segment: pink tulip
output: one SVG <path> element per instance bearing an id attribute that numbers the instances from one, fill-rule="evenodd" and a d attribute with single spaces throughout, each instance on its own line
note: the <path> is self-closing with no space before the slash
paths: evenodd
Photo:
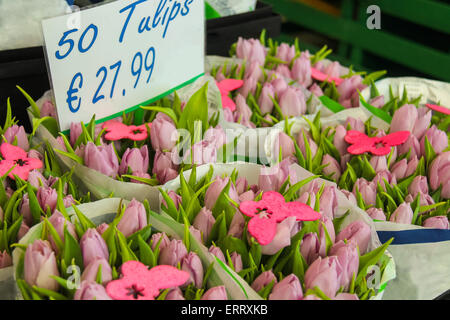
<path id="1" fill-rule="evenodd" d="M 243 177 L 240 177 L 236 179 L 236 183 L 235 184 L 237 193 L 240 195 L 245 192 L 247 191 L 248 187 L 248 183 L 247 179 Z"/>
<path id="2" fill-rule="evenodd" d="M 107 245 L 105 241 L 97 230 L 90 228 L 85 232 L 80 241 L 80 245 L 82 253 L 84 266 L 89 265 L 94 259 L 101 258 L 107 260 L 109 259 L 109 253 Z"/>
<path id="3" fill-rule="evenodd" d="M 177 130 L 173 122 L 161 117 L 159 118 L 157 117 L 152 123 L 150 130 L 150 135 L 152 146 L 154 150 L 171 151 L 175 147 L 178 137 Z"/>
<path id="4" fill-rule="evenodd" d="M 419 161 L 416 156 L 412 157 L 409 163 L 405 158 L 395 163 L 391 168 L 391 172 L 393 177 L 397 180 L 398 180 L 402 179 L 411 175 L 416 171 Z"/>
<path id="5" fill-rule="evenodd" d="M 291 71 L 287 65 L 281 64 L 277 66 L 274 72 L 275 72 L 275 76 L 278 77 L 292 78 L 292 74 Z"/>
<path id="6" fill-rule="evenodd" d="M 164 265 L 170 265 L 176 267 L 182 260 L 188 254 L 187 249 L 181 240 L 173 239 L 167 246 L 161 249 L 159 259 L 159 264 Z"/>
<path id="7" fill-rule="evenodd" d="M 13 125 L 11 127 L 7 128 L 5 132 L 4 131 L 4 136 L 7 142 L 11 144 L 13 144 L 14 140 L 17 139 L 17 146 L 22 149 L 26 151 L 28 151 L 30 147 L 28 140 L 28 137 L 23 126 Z"/>
<path id="8" fill-rule="evenodd" d="M 323 73 L 327 74 L 328 76 L 338 78 L 340 77 L 340 73 L 341 67 L 340 63 L 336 61 L 334 61 L 324 68 Z"/>
<path id="9" fill-rule="evenodd" d="M 41 186 L 49 187 L 48 186 L 47 180 L 42 174 L 42 173 L 37 170 L 33 170 L 29 172 L 28 180 L 27 180 L 29 183 L 30 184 L 36 188 L 38 188 Z"/>
<path id="10" fill-rule="evenodd" d="M 367 214 L 373 219 L 375 220 L 386 221 L 386 217 L 384 213 L 381 209 L 373 207 L 366 210 Z"/>
<path id="11" fill-rule="evenodd" d="M 446 230 L 450 229 L 449 222 L 448 218 L 445 216 L 432 216 L 434 217 L 427 218 L 423 223 L 423 227 L 439 229 L 443 229 Z"/>
<path id="12" fill-rule="evenodd" d="M 359 248 L 360 254 L 362 255 L 366 253 L 371 237 L 371 230 L 369 226 L 365 222 L 357 220 L 351 223 L 346 227 L 338 234 L 336 238 L 336 242 L 343 240 L 347 240 L 349 242 L 354 241 Z"/>
<path id="13" fill-rule="evenodd" d="M 170 289 L 170 290 L 166 296 L 165 300 L 185 300 L 185 299 L 181 290 L 179 287 L 174 287 L 176 288 Z"/>
<path id="14" fill-rule="evenodd" d="M 190 278 L 186 283 L 186 284 L 193 283 L 198 289 L 202 288 L 202 285 L 204 273 L 202 263 L 199 257 L 196 253 L 192 252 L 190 252 L 182 259 L 181 264 L 181 270 L 184 271 L 188 272 L 190 274 Z"/>
<path id="15" fill-rule="evenodd" d="M 25 193 L 22 198 L 21 204 L 20 207 L 20 212 L 23 217 L 23 220 L 29 227 L 33 225 L 33 219 L 30 208 L 29 202 L 29 198 L 28 193 Z"/>
<path id="16" fill-rule="evenodd" d="M 261 250 L 262 254 L 269 255 L 273 255 L 282 249 L 290 245 L 291 243 L 291 231 L 294 227 L 296 223 L 296 217 L 289 217 L 277 224 L 277 230 L 275 235 L 272 241 L 267 245 L 261 245 Z"/>
<path id="17" fill-rule="evenodd" d="M 87 265 L 86 265 L 84 270 L 81 276 L 81 281 L 89 281 L 93 282 L 96 281 L 99 270 L 101 265 L 101 283 L 104 285 L 112 280 L 112 271 L 111 267 L 106 259 L 102 258 L 95 258 Z"/>
<path id="18" fill-rule="evenodd" d="M 311 153 L 311 157 L 314 158 L 317 152 L 318 148 L 317 144 L 315 142 L 312 138 L 310 134 L 302 129 L 299 133 L 297 137 L 297 143 L 304 157 L 307 157 L 306 152 L 307 148 L 304 138 L 305 136 L 309 145 L 309 149 Z"/>
<path id="19" fill-rule="evenodd" d="M 110 177 L 115 177 L 118 173 L 119 169 L 119 165 L 118 160 L 113 148 L 112 144 L 96 146 L 93 142 L 88 142 L 85 148 L 84 153 L 84 161 L 86 166 L 90 168 L 100 172 Z"/>
<path id="20" fill-rule="evenodd" d="M 339 164 L 336 159 L 328 154 L 327 154 L 323 157 L 322 161 L 322 165 L 327 165 L 326 167 L 322 169 L 323 173 L 327 176 L 331 176 L 335 181 L 339 181 L 339 179 L 341 175 L 341 169 Z"/>
<path id="21" fill-rule="evenodd" d="M 104 286 L 92 281 L 83 281 L 80 286 L 75 293 L 74 298 L 74 300 L 112 300 L 108 295 Z"/>
<path id="22" fill-rule="evenodd" d="M 413 212 L 410 204 L 405 202 L 401 204 L 400 204 L 397 209 L 393 212 L 390 218 L 390 221 L 393 222 L 405 224 L 411 224 L 412 222 L 413 216 Z"/>
<path id="23" fill-rule="evenodd" d="M 211 288 L 204 293 L 201 299 L 202 300 L 228 300 L 227 293 L 225 287 L 226 286 L 217 286 L 212 288 Z"/>
<path id="24" fill-rule="evenodd" d="M 280 97 L 283 93 L 288 87 L 288 83 L 282 78 L 276 78 L 270 82 L 274 89 L 277 96 Z"/>
<path id="25" fill-rule="evenodd" d="M 342 189 L 338 190 L 346 196 L 346 197 L 352 204 L 357 205 L 357 201 L 355 195 L 351 192 L 347 190 Z"/>
<path id="26" fill-rule="evenodd" d="M 10 255 L 5 250 L 2 252 L 0 252 L 0 269 L 6 268 L 10 266 L 12 266 L 12 259 Z"/>
<path id="27" fill-rule="evenodd" d="M 243 268 L 243 264 L 241 255 L 236 252 L 233 252 L 230 257 L 231 259 L 232 265 L 233 263 L 234 270 L 236 273 L 240 272 Z"/>
<path id="28" fill-rule="evenodd" d="M 237 193 L 234 185 L 231 181 L 229 177 L 224 178 L 216 177 L 215 181 L 210 185 L 205 194 L 205 207 L 210 210 L 213 209 L 220 195 L 225 187 L 229 184 L 229 188 L 228 195 L 231 199 L 238 203 L 239 201 L 239 197 Z"/>
<path id="29" fill-rule="evenodd" d="M 274 105 L 272 99 L 273 98 L 274 100 L 275 96 L 275 90 L 271 83 L 267 82 L 263 85 L 262 89 L 261 94 L 258 101 L 258 104 L 260 108 L 262 114 L 271 113 Z"/>
<path id="30" fill-rule="evenodd" d="M 385 188 L 385 181 L 392 185 L 397 183 L 395 176 L 392 175 L 389 171 L 385 170 L 377 173 L 375 177 L 374 177 L 372 181 L 376 186 L 378 186 L 378 182 L 384 190 Z"/>
<path id="31" fill-rule="evenodd" d="M 335 300 L 359 300 L 358 296 L 356 294 L 344 293 L 339 293 L 332 299 Z"/>
<path id="32" fill-rule="evenodd" d="M 62 215 L 59 211 L 55 210 L 51 217 L 47 219 L 55 229 L 59 236 L 63 244 L 65 240 L 65 236 L 64 229 L 66 227 L 68 232 L 72 235 L 75 240 L 78 241 L 78 236 L 75 229 L 75 226 Z M 54 251 L 58 253 L 58 249 L 54 240 L 52 236 L 50 234 L 49 239 L 50 243 Z"/>
<path id="33" fill-rule="evenodd" d="M 348 144 L 345 140 L 345 137 L 347 133 L 347 131 L 345 127 L 341 125 L 337 125 L 335 129 L 335 134 L 333 139 L 333 143 L 341 155 L 343 155 L 347 153 Z"/>
<path id="34" fill-rule="evenodd" d="M 23 220 L 19 229 L 18 234 L 17 236 L 18 240 L 22 239 L 28 232 L 30 229 L 31 228 L 26 224 Z"/>
<path id="35" fill-rule="evenodd" d="M 70 125 L 70 142 L 71 146 L 73 146 L 75 145 L 77 140 L 82 133 L 82 127 L 80 122 L 76 123 L 72 122 Z"/>
<path id="36" fill-rule="evenodd" d="M 188 151 L 184 159 L 184 163 L 194 163 L 200 165 L 210 163 L 215 163 L 217 160 L 217 149 L 215 145 L 205 140 L 195 143 Z M 192 151 L 192 156 L 190 155 Z"/>
<path id="37" fill-rule="evenodd" d="M 342 244 L 340 246 L 332 247 L 329 254 L 337 257 L 342 269 L 340 280 L 340 286 L 343 286 L 346 291 L 350 284 L 353 275 L 356 277 L 358 273 L 359 261 L 359 256 L 356 242 L 351 241 L 346 244 L 342 240 Z"/>
<path id="38" fill-rule="evenodd" d="M 249 63 L 245 70 L 245 72 L 244 79 L 253 78 L 260 82 L 263 82 L 264 78 L 264 74 L 263 73 L 261 64 L 257 61 L 253 61 Z M 219 81 L 221 80 L 216 80 Z"/>
<path id="39" fill-rule="evenodd" d="M 163 184 L 177 176 L 178 176 L 178 166 L 174 164 L 173 159 L 173 152 L 162 152 L 158 150 L 155 156 L 153 166 L 152 173 L 155 174 L 159 182 Z"/>
<path id="40" fill-rule="evenodd" d="M 398 146 L 397 149 L 399 155 L 405 154 L 409 152 L 409 150 L 411 150 L 410 157 L 415 157 L 420 158 L 422 154 L 421 153 L 420 143 L 418 139 L 413 135 L 410 135 L 404 144 Z"/>
<path id="41" fill-rule="evenodd" d="M 304 96 L 301 90 L 297 88 L 288 87 L 283 93 L 279 99 L 279 103 L 283 116 L 291 117 L 295 117 L 303 115 L 306 111 L 306 101 Z"/>
<path id="42" fill-rule="evenodd" d="M 239 200 L 240 202 L 249 201 L 253 201 L 255 198 L 255 194 L 252 190 L 248 190 L 250 191 L 245 192 L 240 195 L 239 196 Z"/>
<path id="43" fill-rule="evenodd" d="M 344 125 L 346 129 L 349 125 L 351 129 L 351 130 L 355 130 L 364 133 L 365 131 L 365 126 L 363 121 L 362 120 L 351 117 L 348 117 L 346 120 L 345 125 Z"/>
<path id="44" fill-rule="evenodd" d="M 370 163 L 373 169 L 377 172 L 388 170 L 387 164 L 387 160 L 386 156 L 374 156 L 370 159 Z"/>
<path id="45" fill-rule="evenodd" d="M 322 89 L 321 90 L 320 86 L 315 83 L 314 83 L 309 87 L 309 91 L 317 97 L 320 97 L 324 95 L 324 93 Z"/>
<path id="46" fill-rule="evenodd" d="M 412 133 L 420 140 L 423 136 L 425 133 L 431 122 L 432 112 L 431 110 L 425 107 L 422 107 L 417 109 L 418 113 L 418 117 L 417 120 L 414 125 Z"/>
<path id="47" fill-rule="evenodd" d="M 36 240 L 36 241 L 28 245 L 25 253 L 24 264 L 24 280 L 31 286 L 35 285 L 38 287 L 54 291 L 58 291 L 59 283 L 50 276 L 59 276 L 59 273 L 56 261 L 55 252 L 52 250 L 49 242 L 44 240 Z"/>
<path id="48" fill-rule="evenodd" d="M 429 172 L 429 180 L 430 186 L 432 190 L 437 190 L 442 184 L 441 195 L 442 199 L 450 199 L 450 151 L 446 152 L 442 153 L 435 158 L 431 164 Z"/>
<path id="49" fill-rule="evenodd" d="M 392 119 L 390 132 L 406 131 L 410 131 L 418 140 L 422 138 L 431 121 L 431 110 L 427 110 L 427 108 L 423 108 L 417 109 L 414 105 L 406 104 L 399 108 L 394 114 Z"/>
<path id="50" fill-rule="evenodd" d="M 335 186 L 326 186 L 324 189 L 322 194 L 320 198 L 320 210 L 323 215 L 329 217 L 327 218 L 333 219 L 337 212 L 338 206 L 337 194 L 337 190 Z"/>
<path id="51" fill-rule="evenodd" d="M 306 56 L 302 54 L 300 57 L 295 60 L 292 69 L 291 74 L 292 72 L 292 78 L 298 81 L 298 83 L 299 83 L 305 87 L 309 87 L 312 83 L 311 72 L 311 64 L 310 59 Z"/>
<path id="52" fill-rule="evenodd" d="M 55 189 L 48 187 L 39 187 L 36 195 L 40 206 L 46 213 L 48 207 L 50 210 L 50 212 L 54 212 L 55 209 L 57 205 L 57 192 Z"/>
<path id="53" fill-rule="evenodd" d="M 325 215 L 323 215 L 320 219 L 319 230 L 320 242 L 321 242 L 325 243 L 325 227 L 327 231 L 331 241 L 334 245 L 335 241 L 335 237 L 336 238 L 334 225 L 332 221 L 332 219 Z"/>
<path id="54" fill-rule="evenodd" d="M 273 270 L 267 270 L 269 271 L 262 272 L 259 276 L 255 278 L 251 285 L 252 288 L 257 292 L 264 288 L 265 286 L 269 285 L 273 280 L 276 285 L 277 281 L 277 280 L 275 276 L 272 271 Z"/>
<path id="55" fill-rule="evenodd" d="M 182 202 L 182 197 L 175 192 L 176 191 L 170 190 L 167 193 L 169 197 L 170 197 L 174 204 L 177 210 Z M 163 198 L 162 203 L 165 204 L 163 205 L 167 207 L 167 204 L 165 200 Z"/>
<path id="56" fill-rule="evenodd" d="M 96 229 L 96 230 L 101 236 L 109 227 L 109 225 L 105 223 L 103 223 L 99 225 Z"/>
<path id="57" fill-rule="evenodd" d="M 236 97 L 236 106 L 235 117 L 235 121 L 238 122 L 240 121 L 240 123 L 250 121 L 251 115 L 252 117 L 252 112 L 248 105 L 247 106 L 246 100 L 243 95 L 239 94 Z"/>
<path id="58" fill-rule="evenodd" d="M 276 56 L 279 59 L 283 61 L 289 62 L 295 57 L 296 53 L 296 51 L 295 46 L 287 44 L 288 43 L 283 43 L 278 46 Z"/>
<path id="59" fill-rule="evenodd" d="M 372 106 L 376 108 L 382 108 L 384 106 L 385 102 L 384 96 L 382 95 L 381 95 L 369 100 L 369 104 Z"/>
<path id="60" fill-rule="evenodd" d="M 303 293 L 301 284 L 297 276 L 293 274 L 290 274 L 283 279 L 279 283 L 275 284 L 270 295 L 269 296 L 268 300 L 301 300 L 303 297 Z"/>
<path id="61" fill-rule="evenodd" d="M 285 159 L 291 156 L 295 153 L 295 148 L 293 140 L 287 134 L 283 132 L 279 132 L 276 138 L 275 137 L 275 141 L 273 149 L 274 154 L 279 154 L 281 148 L 281 151 L 282 159 Z"/>
<path id="62" fill-rule="evenodd" d="M 309 265 L 313 263 L 319 256 L 320 248 L 320 243 L 318 238 L 317 233 L 313 232 L 305 235 L 302 240 L 300 247 L 300 251 L 303 257 Z"/>
<path id="63" fill-rule="evenodd" d="M 143 204 L 133 198 L 131 202 L 128 205 L 122 217 L 117 226 L 117 229 L 122 232 L 125 237 L 127 237 L 137 232 L 147 226 L 147 216 L 145 208 Z"/>
<path id="64" fill-rule="evenodd" d="M 239 36 L 236 49 L 236 57 L 240 59 L 244 59 L 250 62 L 256 61 L 261 65 L 265 65 L 266 51 L 264 47 L 259 40 L 253 39 L 244 39 Z"/>
<path id="65" fill-rule="evenodd" d="M 218 148 L 222 147 L 223 145 L 227 143 L 227 137 L 225 132 L 223 128 L 219 125 L 214 128 L 210 127 L 205 133 L 203 138 L 215 147 Z"/>
<path id="66" fill-rule="evenodd" d="M 342 271 L 342 267 L 341 267 L 337 257 L 333 256 L 322 258 L 320 257 L 313 262 L 306 271 L 305 276 L 305 285 L 306 289 L 312 289 L 316 286 L 326 295 L 329 297 L 334 297 L 340 285 L 340 275 Z"/>
<path id="67" fill-rule="evenodd" d="M 421 193 L 421 196 L 427 194 L 428 194 L 429 190 L 428 189 L 428 182 L 426 177 L 422 176 L 416 176 L 411 183 L 408 188 L 408 191 L 414 199 L 416 197 L 418 193 Z"/>
<path id="68" fill-rule="evenodd" d="M 209 235 L 215 222 L 215 219 L 211 211 L 205 207 L 200 210 L 200 211 L 195 218 L 193 222 L 193 226 L 200 231 L 203 235 L 203 238 L 205 242 L 209 237 Z"/>
<path id="69" fill-rule="evenodd" d="M 51 117 L 56 118 L 56 109 L 52 102 L 48 100 L 44 102 L 40 110 L 40 114 L 41 118 L 46 117 Z"/>
<path id="70" fill-rule="evenodd" d="M 421 153 L 424 157 L 425 155 L 425 137 L 426 137 L 436 153 L 439 154 L 445 149 L 448 147 L 448 138 L 446 132 L 443 131 L 438 129 L 434 124 L 432 127 L 426 130 L 424 135 L 420 141 Z"/>
<path id="71" fill-rule="evenodd" d="M 228 235 L 229 235 L 236 238 L 241 238 L 243 231 L 245 227 L 245 223 L 246 223 L 243 215 L 238 211 L 236 211 L 233 217 L 228 231 Z"/>
<path id="72" fill-rule="evenodd" d="M 242 95 L 245 100 L 251 92 L 252 95 L 255 95 L 256 88 L 257 88 L 258 79 L 251 77 L 244 79 L 244 83 L 242 87 L 238 90 L 238 94 Z"/>
<path id="73" fill-rule="evenodd" d="M 221 249 L 220 248 L 213 245 L 211 245 L 209 249 L 209 252 L 220 260 L 224 263 L 226 263 L 226 260 L 224 255 Z"/>
<path id="74" fill-rule="evenodd" d="M 149 165 L 149 157 L 148 148 L 146 144 L 139 149 L 137 148 L 131 148 L 133 149 L 128 148 L 123 155 L 122 158 L 119 169 L 119 174 L 123 175 L 128 173 L 129 168 L 133 172 L 147 172 Z"/>
<path id="75" fill-rule="evenodd" d="M 285 182 L 289 177 L 291 185 L 297 183 L 297 177 L 295 171 L 289 166 L 292 164 L 289 158 L 287 158 L 276 165 L 271 167 L 265 167 L 261 168 L 259 179 L 259 186 L 262 191 L 278 191 Z"/>
<path id="76" fill-rule="evenodd" d="M 224 117 L 225 121 L 230 122 L 234 122 L 234 117 L 233 112 L 229 109 L 227 108 L 222 110 L 223 112 Z"/>
<path id="77" fill-rule="evenodd" d="M 166 234 L 164 232 L 162 233 L 156 233 L 152 235 L 151 240 L 151 247 L 154 252 L 155 249 L 159 242 L 159 244 L 158 248 L 161 250 L 168 246 L 170 243 L 170 241 Z"/>
<path id="78" fill-rule="evenodd" d="M 338 93 L 340 94 L 339 103 L 345 106 L 346 102 L 351 104 L 347 107 L 359 107 L 359 100 L 358 91 L 360 92 L 368 86 L 362 84 L 362 77 L 358 75 L 355 75 L 350 78 L 346 78 L 341 84 L 337 86 Z"/>

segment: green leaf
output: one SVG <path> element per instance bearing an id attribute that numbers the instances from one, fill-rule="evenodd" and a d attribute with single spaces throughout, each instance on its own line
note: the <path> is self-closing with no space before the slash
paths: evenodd
<path id="1" fill-rule="evenodd" d="M 87 229 L 93 228 L 91 229 L 96 229 L 96 225 L 81 212 L 76 205 L 72 204 L 72 208 L 73 208 L 77 217 L 84 229 L 84 233 Z"/>
<path id="2" fill-rule="evenodd" d="M 207 244 L 209 244 L 213 241 L 219 241 L 227 236 L 227 228 L 226 223 L 225 212 L 223 212 L 218 216 L 217 216 L 216 220 L 212 228 L 208 239 Z"/>
<path id="3" fill-rule="evenodd" d="M 180 117 L 177 127 L 178 129 L 183 128 L 188 130 L 192 137 L 194 134 L 194 125 L 195 121 L 201 121 L 203 129 L 203 132 L 206 132 L 208 125 L 208 102 L 207 98 L 208 88 L 208 82 L 206 82 L 204 86 L 192 95 L 192 96 L 187 103 Z"/>
<path id="4" fill-rule="evenodd" d="M 36 291 L 38 293 L 44 296 L 46 296 L 52 299 L 57 300 L 68 300 L 68 298 L 59 293 L 58 293 L 54 291 L 43 288 L 37 287 L 38 286 L 33 286 L 32 289 Z"/>
<path id="5" fill-rule="evenodd" d="M 139 257 L 140 257 L 139 261 L 146 265 L 150 268 L 152 268 L 157 265 L 157 260 L 155 255 L 150 246 L 144 241 L 140 235 L 137 236 L 137 240 L 139 247 Z"/>
<path id="6" fill-rule="evenodd" d="M 44 222 L 46 225 L 57 247 L 59 252 L 62 252 L 63 248 L 64 250 L 64 246 L 63 242 L 58 233 L 54 227 L 49 221 L 47 218 L 44 218 Z"/>
<path id="7" fill-rule="evenodd" d="M 134 260 L 138 260 L 134 253 L 133 252 L 129 247 L 126 241 L 126 239 L 122 232 L 115 227 L 114 226 L 115 232 L 115 234 L 119 244 L 121 258 L 122 260 L 122 264 L 128 261 Z"/>
<path id="8" fill-rule="evenodd" d="M 80 157 L 78 155 L 66 152 L 58 149 L 54 149 L 56 152 L 69 158 L 82 165 L 84 165 L 84 160 Z"/>
<path id="9" fill-rule="evenodd" d="M 298 182 L 290 187 L 283 195 L 285 198 L 287 202 L 293 201 L 293 200 L 298 198 L 297 196 L 297 192 L 304 186 L 310 182 L 314 180 L 319 177 L 321 177 L 319 175 L 316 175 L 309 177 Z"/>
<path id="10" fill-rule="evenodd" d="M 341 230 L 341 226 L 344 221 L 350 213 L 350 210 L 346 210 L 348 211 L 343 215 L 341 217 L 335 218 L 333 220 L 333 224 L 336 231 L 340 231 Z"/>
<path id="11" fill-rule="evenodd" d="M 35 136 L 36 131 L 41 125 L 44 126 L 55 138 L 58 134 L 59 128 L 57 122 L 55 118 L 48 116 L 47 117 L 39 118 L 33 118 L 32 121 L 32 125 L 33 129 L 31 135 L 31 136 Z"/>
<path id="12" fill-rule="evenodd" d="M 385 243 L 381 246 L 374 250 L 362 256 L 360 256 L 359 263 L 359 267 L 358 274 L 356 280 L 356 284 L 358 284 L 365 278 L 368 267 L 375 265 L 385 252 L 388 246 L 390 245 L 394 238 L 391 238 Z"/>
<path id="13" fill-rule="evenodd" d="M 245 242 L 240 239 L 227 235 L 229 236 L 224 237 L 220 242 L 222 249 L 223 247 L 222 251 L 227 250 L 232 253 L 236 252 L 241 255 L 242 259 L 244 265 L 248 265 L 248 255 L 249 255 L 247 247 Z"/>
<path id="14" fill-rule="evenodd" d="M 35 118 L 40 118 L 40 110 L 37 105 L 35 101 L 31 98 L 31 96 L 26 93 L 21 87 L 17 85 L 17 89 L 22 93 L 28 102 L 29 102 L 32 109 L 32 112 Z"/>
<path id="15" fill-rule="evenodd" d="M 72 260 L 74 260 L 75 264 L 80 267 L 81 271 L 82 270 L 84 265 L 83 263 L 83 259 L 81 250 L 80 246 L 78 242 L 70 233 L 67 229 L 67 225 L 65 225 L 64 228 L 64 260 L 67 265 L 68 265 L 72 264 Z"/>
<path id="16" fill-rule="evenodd" d="M 177 126 L 178 122 L 178 118 L 176 113 L 173 109 L 169 108 L 160 107 L 154 106 L 142 106 L 139 108 L 146 110 L 160 112 L 165 114 L 171 118 L 174 122 L 176 127 L 179 127 Z M 179 97 L 178 100 L 179 102 Z"/>

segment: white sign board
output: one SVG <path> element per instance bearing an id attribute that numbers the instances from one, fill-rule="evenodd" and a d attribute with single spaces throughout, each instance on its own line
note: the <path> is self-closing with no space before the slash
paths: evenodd
<path id="1" fill-rule="evenodd" d="M 98 123 L 121 115 L 123 111 L 130 111 L 165 95 L 204 74 L 205 31 L 204 4 L 203 0 L 118 0 L 113 2 L 64 16 L 43 20 L 43 27 L 49 71 L 55 97 L 60 131 L 69 130 L 71 122 L 89 122 L 94 114 Z"/>

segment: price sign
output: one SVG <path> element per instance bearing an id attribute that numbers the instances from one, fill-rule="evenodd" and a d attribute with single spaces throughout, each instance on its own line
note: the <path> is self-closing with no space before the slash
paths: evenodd
<path id="1" fill-rule="evenodd" d="M 48 65 L 56 103 L 58 119 L 61 131 L 69 130 L 71 122 L 88 122 L 95 113 L 97 123 L 122 115 L 123 111 L 128 112 L 165 95 L 194 80 L 204 74 L 205 31 L 204 4 L 203 0 L 117 0 L 117 1 L 64 16 L 43 20 L 43 27 Z"/>

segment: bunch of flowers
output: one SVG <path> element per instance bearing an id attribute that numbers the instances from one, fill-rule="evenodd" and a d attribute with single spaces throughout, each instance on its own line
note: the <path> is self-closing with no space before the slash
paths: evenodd
<path id="1" fill-rule="evenodd" d="M 197 176 L 197 168 L 192 169 L 188 179 L 181 173 L 179 183 L 176 179 L 160 190 L 163 200 L 162 211 L 176 220 L 189 226 L 190 233 L 206 246 L 220 264 L 229 266 L 243 278 L 263 299 L 278 300 L 343 299 L 369 299 L 378 293 L 367 285 L 367 266 L 378 264 L 382 273 L 390 260 L 384 253 L 390 241 L 375 249 L 370 226 L 364 221 L 363 215 L 347 219 L 354 209 L 346 210 L 335 186 L 322 184 L 312 176 L 299 181 L 296 169 L 302 169 L 287 159 L 272 168 L 255 165 L 242 165 L 242 171 L 247 173 L 249 179 L 257 179 L 258 183 L 252 184 L 232 166 L 223 170 L 227 165 L 211 166 L 208 172 L 202 176 Z M 215 167 L 221 174 L 215 173 Z"/>
<path id="2" fill-rule="evenodd" d="M 75 215 L 70 219 L 67 211 L 55 211 L 52 216 L 30 230 L 29 234 L 17 246 L 14 257 L 18 261 L 16 269 L 18 286 L 24 299 L 89 300 L 174 300 L 186 299 L 197 300 L 228 300 L 228 293 L 223 285 L 209 287 L 207 283 L 212 273 L 212 265 L 204 267 L 197 253 L 189 249 L 189 240 L 180 240 L 157 230 L 149 224 L 151 211 L 147 202 L 142 203 L 134 199 L 126 205 L 119 199 L 110 199 L 115 200 L 110 206 L 99 203 L 88 204 L 94 206 L 88 211 L 95 210 L 95 216 L 104 222 L 97 225 L 82 212 L 83 207 L 73 207 Z M 117 207 L 117 201 L 120 201 L 113 221 L 107 218 L 112 206 Z"/>
<path id="3" fill-rule="evenodd" d="M 445 131 L 441 130 L 431 122 L 433 111 L 425 107 L 418 108 L 411 104 L 406 104 L 395 111 L 390 125 L 384 130 L 371 126 L 371 117 L 365 124 L 362 120 L 349 117 L 338 125 L 322 126 L 319 115 L 313 121 L 309 121 L 309 130 L 303 126 L 294 135 L 290 136 L 292 124 L 285 123 L 285 132 L 279 133 L 277 151 L 281 149 L 278 158 L 294 158 L 301 166 L 314 173 L 336 182 L 341 190 L 356 204 L 367 212 L 373 219 L 445 229 L 449 229 L 448 217 L 450 206 L 450 185 L 448 181 L 449 155 L 449 138 Z M 443 125 L 449 120 L 442 120 Z"/>

